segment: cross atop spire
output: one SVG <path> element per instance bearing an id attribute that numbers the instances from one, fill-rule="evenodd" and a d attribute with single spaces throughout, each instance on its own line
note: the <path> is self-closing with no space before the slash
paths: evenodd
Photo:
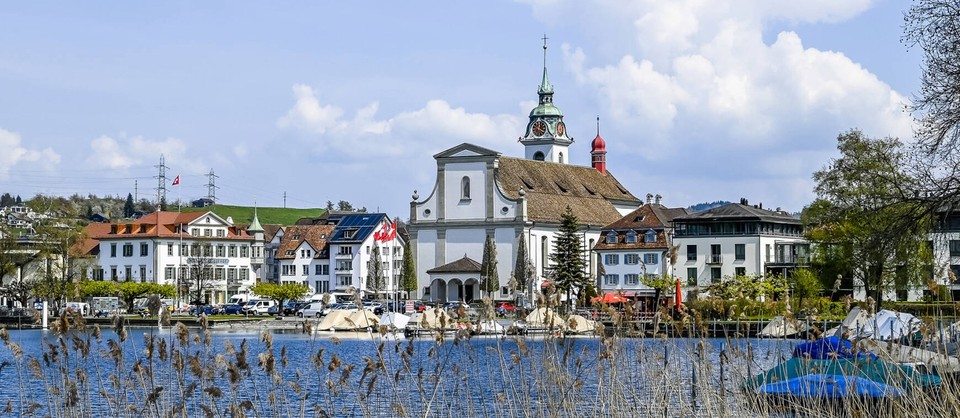
<path id="1" fill-rule="evenodd" d="M 544 43 L 543 46 L 543 62 L 544 60 L 543 68 L 543 72 L 542 81 L 538 92 L 541 96 L 541 103 L 544 103 L 544 95 L 553 95 L 553 88 L 549 81 L 547 71 L 547 66 L 546 62 L 547 58 L 547 41 L 549 38 L 544 34 L 542 39 Z M 552 97 L 546 97 L 547 101 L 552 103 Z"/>
<path id="2" fill-rule="evenodd" d="M 599 138 L 600 134 L 600 121 L 599 114 L 596 118 L 597 135 Z"/>

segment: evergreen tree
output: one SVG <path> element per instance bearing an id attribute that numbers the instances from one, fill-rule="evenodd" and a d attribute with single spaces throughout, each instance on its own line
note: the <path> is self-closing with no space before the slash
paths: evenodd
<path id="1" fill-rule="evenodd" d="M 160 210 L 163 211 L 167 211 L 168 207 L 168 205 L 165 197 L 162 197 L 160 201 Z"/>
<path id="2" fill-rule="evenodd" d="M 402 289 L 408 292 L 412 292 L 416 291 L 418 286 L 414 262 L 413 255 L 410 249 L 409 241 L 404 244 L 404 252 L 402 262 L 402 267 L 400 279 Z"/>
<path id="3" fill-rule="evenodd" d="M 517 257 L 513 273 L 516 287 L 514 290 L 524 292 L 528 289 L 532 276 L 532 272 L 529 267 L 530 261 L 527 253 L 526 242 L 522 233 L 518 240 L 518 248 Z"/>
<path id="4" fill-rule="evenodd" d="M 124 218 L 131 218 L 135 211 L 134 201 L 131 193 L 129 193 L 124 204 Z"/>
<path id="5" fill-rule="evenodd" d="M 380 254 L 380 250 L 378 245 L 374 245 L 368 267 L 367 282 L 367 289 L 374 291 L 376 299 L 380 299 L 380 294 L 386 289 L 386 282 L 382 266 L 382 260 Z"/>
<path id="6" fill-rule="evenodd" d="M 15 201 L 16 205 L 22 205 L 23 202 L 20 196 L 18 194 Z"/>
<path id="7" fill-rule="evenodd" d="M 480 275 L 481 281 L 481 290 L 488 292 L 488 295 L 496 291 L 499 286 L 499 279 L 497 269 L 496 250 L 496 246 L 492 235 L 488 235 L 484 245 L 484 249 L 482 258 Z"/>
<path id="8" fill-rule="evenodd" d="M 568 310 L 573 292 L 577 292 L 590 283 L 584 271 L 585 264 L 582 254 L 578 220 L 573 214 L 571 208 L 568 206 L 561 218 L 561 223 L 559 233 L 553 247 L 553 251 L 550 257 L 554 264 L 553 282 L 558 291 L 566 293 Z"/>
<path id="9" fill-rule="evenodd" d="M 0 197 L 0 207 L 5 207 L 12 206 L 15 202 L 14 198 L 8 193 L 3 193 Z"/>

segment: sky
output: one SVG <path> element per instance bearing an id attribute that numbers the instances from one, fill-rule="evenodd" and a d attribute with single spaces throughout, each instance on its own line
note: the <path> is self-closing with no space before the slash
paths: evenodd
<path id="1" fill-rule="evenodd" d="M 536 99 L 544 61 L 542 37 L 548 37 L 547 66 L 557 105 L 575 142 L 570 148 L 570 163 L 589 166 L 590 143 L 599 130 L 607 145 L 607 169 L 637 197 L 661 193 L 665 206 L 678 207 L 719 200 L 751 202 L 798 212 L 815 198 L 812 174 L 837 157 L 836 136 L 856 128 L 871 137 L 912 138 L 913 118 L 905 109 L 919 89 L 922 55 L 901 43 L 903 13 L 910 2 L 890 0 L 674 0 L 539 0 L 465 2 L 409 1 L 4 2 L 0 7 L 0 191 L 23 196 L 89 194 L 155 199 L 161 154 L 166 165 L 167 201 L 207 197 L 212 171 L 219 204 L 308 208 L 340 201 L 406 219 L 413 192 L 428 197 L 437 180 L 434 154 L 467 141 L 522 159 L 521 137 Z"/>

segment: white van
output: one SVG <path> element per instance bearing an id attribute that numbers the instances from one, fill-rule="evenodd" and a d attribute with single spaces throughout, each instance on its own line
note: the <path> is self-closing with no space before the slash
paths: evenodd
<path id="1" fill-rule="evenodd" d="M 265 315 L 268 313 L 268 309 L 276 305 L 275 301 L 271 300 L 251 300 L 245 303 L 241 309 L 241 313 L 249 315 Z"/>

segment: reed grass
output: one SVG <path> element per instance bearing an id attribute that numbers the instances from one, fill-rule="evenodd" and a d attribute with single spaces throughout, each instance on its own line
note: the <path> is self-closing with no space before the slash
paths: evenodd
<path id="1" fill-rule="evenodd" d="M 277 345 L 270 331 L 239 342 L 214 338 L 204 316 L 195 330 L 179 324 L 163 332 L 145 332 L 140 339 L 131 337 L 124 321 L 118 317 L 109 333 L 88 324 L 78 315 L 67 314 L 57 318 L 39 350 L 25 350 L 0 329 L 4 349 L 0 354 L 0 378 L 19 389 L 0 405 L 3 416 L 38 417 L 422 417 L 740 417 L 865 417 L 960 417 L 960 389 L 955 379 L 946 378 L 940 391 L 911 390 L 900 400 L 846 399 L 840 401 L 816 400 L 775 402 L 741 389 L 743 381 L 782 360 L 789 341 L 758 344 L 758 340 L 739 338 L 672 338 L 700 334 L 709 325 L 696 315 L 662 320 L 666 332 L 653 337 L 624 338 L 619 336 L 576 337 L 550 333 L 544 336 L 474 337 L 464 330 L 450 337 L 439 334 L 432 339 L 404 339 L 383 327 L 349 346 L 335 335 L 314 333 L 308 320 L 302 329 L 312 337 Z M 610 311 L 615 326 L 626 332 L 632 325 L 622 319 L 631 313 Z"/>

